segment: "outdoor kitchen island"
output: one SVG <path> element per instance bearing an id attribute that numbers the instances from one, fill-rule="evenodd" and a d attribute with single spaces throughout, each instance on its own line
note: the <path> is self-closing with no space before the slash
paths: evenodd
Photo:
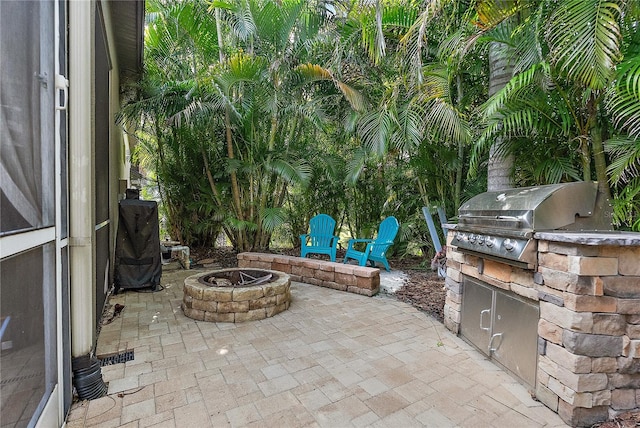
<path id="1" fill-rule="evenodd" d="M 473 344 L 490 358 L 530 386 L 537 399 L 559 414 L 566 423 L 575 426 L 588 426 L 627 411 L 640 409 L 640 234 L 608 231 L 594 232 L 570 230 L 533 231 L 521 244 L 529 249 L 526 262 L 499 257 L 490 250 L 470 249 L 468 227 L 448 224 L 446 296 L 444 322 L 447 328 Z M 483 241 L 494 238 L 474 233 L 475 246 L 481 235 Z M 499 237 L 497 243 L 502 239 L 510 244 L 518 239 Z"/>

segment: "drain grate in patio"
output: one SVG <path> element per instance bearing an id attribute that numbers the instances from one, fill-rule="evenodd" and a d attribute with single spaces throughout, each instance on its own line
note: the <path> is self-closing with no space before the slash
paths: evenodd
<path id="1" fill-rule="evenodd" d="M 134 360 L 134 349 L 128 350 L 115 354 L 100 356 L 98 358 L 100 361 L 100 367 L 116 364 L 123 363 Z"/>

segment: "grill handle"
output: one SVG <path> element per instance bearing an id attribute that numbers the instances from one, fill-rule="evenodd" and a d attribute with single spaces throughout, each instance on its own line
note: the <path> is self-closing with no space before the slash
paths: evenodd
<path id="1" fill-rule="evenodd" d="M 486 314 L 490 314 L 491 309 L 485 309 L 480 312 L 480 329 L 486 331 L 490 331 L 490 327 L 484 327 L 484 315 Z"/>
<path id="2" fill-rule="evenodd" d="M 499 341 L 498 345 L 494 347 L 492 346 L 494 341 L 494 339 L 498 338 L 502 339 L 503 333 L 497 333 L 492 335 L 488 346 L 489 353 L 495 352 L 500 346 L 502 340 Z"/>
<path id="3" fill-rule="evenodd" d="M 494 220 L 511 221 L 515 221 L 519 223 L 522 222 L 522 217 L 512 216 L 499 215 L 497 216 L 487 216 L 479 215 L 465 214 L 461 214 L 458 219 L 462 218 L 475 219 L 489 219 Z"/>

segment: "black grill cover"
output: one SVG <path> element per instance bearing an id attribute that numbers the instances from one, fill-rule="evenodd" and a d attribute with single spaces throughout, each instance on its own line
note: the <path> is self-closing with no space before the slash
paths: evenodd
<path id="1" fill-rule="evenodd" d="M 159 235 L 159 226 L 157 205 L 156 201 L 148 201 L 133 199 L 125 199 L 119 202 L 119 222 L 117 234 L 115 262 L 115 294 L 121 289 L 136 289 L 150 287 L 155 290 L 159 287 L 161 276 L 161 255 Z"/>

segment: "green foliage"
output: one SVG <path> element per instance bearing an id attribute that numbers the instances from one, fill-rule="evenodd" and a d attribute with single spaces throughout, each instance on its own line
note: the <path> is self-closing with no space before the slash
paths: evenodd
<path id="1" fill-rule="evenodd" d="M 517 185 L 554 183 L 594 176 L 610 183 L 617 226 L 639 230 L 640 182 L 637 178 L 640 165 L 640 40 L 637 5 L 620 0 L 514 1 L 477 0 L 470 2 L 456 0 L 352 2 L 318 2 L 307 0 L 274 0 L 184 1 L 148 0 L 145 42 L 145 76 L 118 117 L 140 138 L 134 157 L 157 181 L 170 235 L 190 245 L 211 244 L 223 232 L 238 250 L 266 249 L 274 238 L 295 247 L 313 215 L 324 212 L 335 218 L 344 236 L 371 237 L 384 217 L 395 215 L 402 225 L 393 250 L 398 254 L 421 252 L 432 256 L 433 246 L 420 208 L 442 206 L 451 219 L 462 201 L 486 189 L 488 149 L 497 138 L 502 141 L 498 155 L 514 154 L 513 178 Z M 508 85 L 489 98 L 488 42 L 510 47 L 515 73 Z M 597 143 L 604 142 L 605 153 L 597 155 Z"/>
<path id="2" fill-rule="evenodd" d="M 638 161 L 636 154 L 637 139 L 640 133 L 640 57 L 637 6 L 624 1 L 596 0 L 568 0 L 559 3 L 531 0 L 520 2 L 519 22 L 506 36 L 502 34 L 496 40 L 518 47 L 516 73 L 508 84 L 485 103 L 482 110 L 488 124 L 474 149 L 472 172 L 478 170 L 482 157 L 494 139 L 503 138 L 502 154 L 513 153 L 517 157 L 515 173 L 518 183 L 536 184 L 581 179 L 597 179 L 604 197 L 613 196 L 618 227 L 629 227 L 637 222 L 629 214 L 636 212 L 635 208 Z M 482 8 L 488 7 L 495 17 L 502 19 L 514 14 L 490 2 L 482 2 Z M 602 141 L 607 155 L 602 150 Z M 622 184 L 632 189 L 623 189 Z"/>
<path id="3" fill-rule="evenodd" d="M 617 70 L 616 83 L 610 90 L 611 91 L 607 99 L 607 109 L 611 112 L 613 120 L 613 125 L 625 132 L 632 138 L 640 138 L 640 51 L 634 56 L 630 57 L 620 64 Z"/>
<path id="4" fill-rule="evenodd" d="M 612 206 L 614 211 L 614 224 L 620 228 L 627 229 L 640 232 L 640 139 L 618 138 L 610 138 L 605 145 L 605 150 L 614 159 L 609 166 L 608 171 L 612 179 L 614 197 Z"/>
<path id="5" fill-rule="evenodd" d="M 558 68 L 559 72 L 585 86 L 597 90 L 605 88 L 610 82 L 616 64 L 621 57 L 620 46 L 622 36 L 619 21 L 621 14 L 621 5 L 614 1 L 594 0 L 566 0 L 559 5 L 549 19 L 549 25 L 547 29 L 547 40 L 549 44 L 549 52 L 550 61 Z"/>
<path id="6" fill-rule="evenodd" d="M 622 230 L 628 230 L 640 232 L 640 178 L 635 177 L 625 186 L 614 186 L 614 197 L 612 205 L 614 218 L 613 219 L 615 225 Z"/>

